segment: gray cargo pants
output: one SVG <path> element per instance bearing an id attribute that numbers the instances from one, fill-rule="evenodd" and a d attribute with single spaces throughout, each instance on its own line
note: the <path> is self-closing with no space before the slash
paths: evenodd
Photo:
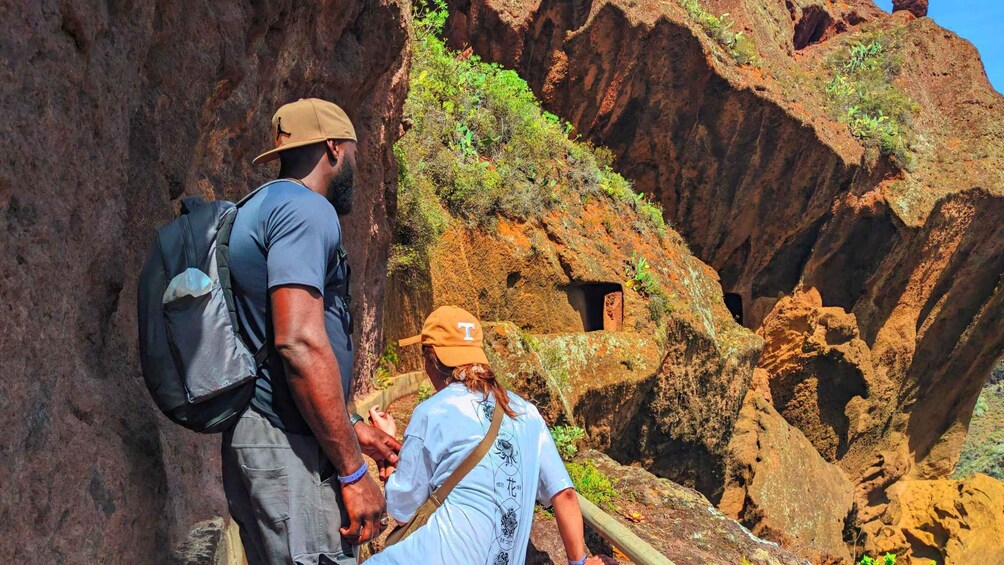
<path id="1" fill-rule="evenodd" d="M 338 531 L 345 517 L 335 470 L 313 436 L 292 434 L 279 430 L 254 410 L 248 409 L 233 427 L 224 433 L 222 447 L 223 483 L 231 515 L 239 526 L 242 543 L 250 565 L 281 564 L 294 565 L 357 564 L 351 545 L 343 541 Z"/>

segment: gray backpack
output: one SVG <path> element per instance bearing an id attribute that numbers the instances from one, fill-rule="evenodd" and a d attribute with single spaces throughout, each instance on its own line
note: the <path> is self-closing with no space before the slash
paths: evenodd
<path id="1" fill-rule="evenodd" d="M 144 380 L 158 408 L 173 421 L 197 432 L 212 433 L 223 431 L 245 410 L 254 393 L 256 375 L 267 354 L 267 344 L 253 355 L 239 332 L 229 269 L 229 240 L 238 209 L 259 191 L 260 187 L 235 204 L 227 201 L 208 202 L 198 197 L 182 199 L 180 217 L 158 229 L 153 246 L 138 280 L 139 349 Z"/>

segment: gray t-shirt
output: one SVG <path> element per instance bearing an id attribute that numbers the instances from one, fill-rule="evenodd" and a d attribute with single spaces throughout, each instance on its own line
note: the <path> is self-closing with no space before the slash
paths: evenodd
<path id="1" fill-rule="evenodd" d="M 332 204 L 323 196 L 294 181 L 282 180 L 269 183 L 241 207 L 235 221 L 230 243 L 230 262 L 236 308 L 243 333 L 254 351 L 272 335 L 271 310 L 268 290 L 283 285 L 302 285 L 316 289 L 324 297 L 325 327 L 341 373 L 343 393 L 348 397 L 353 365 L 353 352 L 350 317 L 344 298 L 348 284 L 349 272 L 342 245 L 339 218 Z M 272 347 L 267 360 L 260 372 L 251 406 L 277 427 L 291 433 L 311 434 L 291 395 L 282 359 Z"/>

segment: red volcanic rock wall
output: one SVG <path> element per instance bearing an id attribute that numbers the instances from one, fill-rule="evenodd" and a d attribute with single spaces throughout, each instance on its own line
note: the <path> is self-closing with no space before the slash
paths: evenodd
<path id="1" fill-rule="evenodd" d="M 805 308 L 838 308 L 842 327 L 832 335 L 813 338 L 809 328 L 789 327 L 806 342 L 823 343 L 782 376 L 802 392 L 772 395 L 776 407 L 790 421 L 796 420 L 814 445 L 863 487 L 858 499 L 865 504 L 883 500 L 870 494 L 902 476 L 946 477 L 954 466 L 978 391 L 1003 347 L 1004 202 L 1002 98 L 989 87 L 974 49 L 927 19 L 883 15 L 867 0 L 827 7 L 808 0 L 772 3 L 714 0 L 705 3 L 714 14 L 729 12 L 756 41 L 762 60 L 760 67 L 737 67 L 690 19 L 676 2 L 453 0 L 448 28 L 455 47 L 470 43 L 475 53 L 519 70 L 552 111 L 571 121 L 581 134 L 613 149 L 619 170 L 659 200 L 696 255 L 719 271 L 724 290 L 742 296 L 746 325 L 756 328 L 772 315 L 782 297 L 815 291 L 821 301 Z M 808 73 L 826 53 L 828 41 L 866 20 L 905 34 L 901 88 L 921 105 L 914 127 L 920 134 L 915 167 L 904 171 L 889 159 L 866 160 L 859 144 L 824 112 Z M 789 346 L 764 335 L 767 353 Z M 844 365 L 839 373 L 826 372 L 833 359 Z M 861 363 L 839 352 L 851 348 Z"/>
<path id="2" fill-rule="evenodd" d="M 354 120 L 360 139 L 360 173 L 354 214 L 344 222 L 352 264 L 360 357 L 376 347 L 389 234 L 388 214 L 395 195 L 396 167 L 390 146 L 398 134 L 407 76 L 405 9 L 397 0 L 303 3 L 286 0 L 250 4 L 225 2 L 100 2 L 67 0 L 6 3 L 0 39 L 0 109 L 5 125 L 0 147 L 4 165 L 0 173 L 0 354 L 5 366 L 0 386 L 0 473 L 5 481 L 0 498 L 0 560 L 4 562 L 150 563 L 167 561 L 168 547 L 197 522 L 226 512 L 218 475 L 218 436 L 199 437 L 174 426 L 158 414 L 141 381 L 136 348 L 135 280 L 155 227 L 172 217 L 175 200 L 188 193 L 235 199 L 276 173 L 250 164 L 252 157 L 270 145 L 269 120 L 276 106 L 299 97 L 318 96 L 338 102 Z"/>

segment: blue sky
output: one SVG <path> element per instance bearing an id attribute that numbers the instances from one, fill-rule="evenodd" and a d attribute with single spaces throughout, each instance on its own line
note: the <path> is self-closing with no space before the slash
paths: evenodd
<path id="1" fill-rule="evenodd" d="M 941 26 L 951 30 L 974 44 L 979 50 L 989 78 L 997 92 L 1004 92 L 1004 29 L 1004 0 L 930 0 L 928 16 L 935 20 Z M 891 11 L 893 0 L 875 0 L 879 7 L 887 11 Z"/>

